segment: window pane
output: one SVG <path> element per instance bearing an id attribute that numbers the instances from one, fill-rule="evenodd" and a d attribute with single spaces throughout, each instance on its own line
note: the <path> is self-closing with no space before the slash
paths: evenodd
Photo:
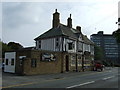
<path id="1" fill-rule="evenodd" d="M 41 50 L 41 41 L 39 41 L 39 47 Z"/>
<path id="2" fill-rule="evenodd" d="M 73 46 L 73 44 L 72 43 L 68 43 L 68 49 L 71 50 L 72 50 Z"/>
<path id="3" fill-rule="evenodd" d="M 11 59 L 11 65 L 14 65 L 14 59 Z"/>
<path id="4" fill-rule="evenodd" d="M 6 65 L 8 65 L 8 59 L 6 59 Z"/>

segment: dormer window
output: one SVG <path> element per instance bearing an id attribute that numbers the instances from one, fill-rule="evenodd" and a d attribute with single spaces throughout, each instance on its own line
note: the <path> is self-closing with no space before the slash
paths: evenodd
<path id="1" fill-rule="evenodd" d="M 74 48 L 74 44 L 75 43 L 71 42 L 69 43 L 68 44 L 68 50 L 73 50 Z"/>

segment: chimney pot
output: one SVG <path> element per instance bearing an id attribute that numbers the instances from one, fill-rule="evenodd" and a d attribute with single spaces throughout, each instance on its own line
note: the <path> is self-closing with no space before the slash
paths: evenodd
<path id="1" fill-rule="evenodd" d="M 57 9 L 55 9 L 55 13 L 53 13 L 53 22 L 52 27 L 54 28 L 58 27 L 59 23 L 60 25 L 59 13 L 58 14 Z"/>
<path id="2" fill-rule="evenodd" d="M 81 34 L 81 27 L 80 26 L 76 26 L 76 30 L 80 30 L 79 31 Z"/>
<path id="3" fill-rule="evenodd" d="M 71 28 L 72 28 L 72 24 L 71 13 L 70 16 L 67 20 L 67 26 Z"/>
<path id="4" fill-rule="evenodd" d="M 57 12 L 57 9 L 55 9 L 55 12 Z"/>

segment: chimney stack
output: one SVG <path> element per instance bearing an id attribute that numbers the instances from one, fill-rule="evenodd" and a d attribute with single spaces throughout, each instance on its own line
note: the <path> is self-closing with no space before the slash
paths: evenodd
<path id="1" fill-rule="evenodd" d="M 81 27 L 80 26 L 76 26 L 76 30 L 78 30 L 81 34 Z"/>
<path id="2" fill-rule="evenodd" d="M 71 28 L 72 28 L 72 24 L 71 13 L 70 16 L 67 20 L 67 26 Z"/>
<path id="3" fill-rule="evenodd" d="M 52 27 L 54 28 L 58 27 L 58 26 L 60 23 L 59 16 L 59 12 L 58 14 L 57 10 L 56 8 L 55 13 L 53 13 L 53 22 Z"/>

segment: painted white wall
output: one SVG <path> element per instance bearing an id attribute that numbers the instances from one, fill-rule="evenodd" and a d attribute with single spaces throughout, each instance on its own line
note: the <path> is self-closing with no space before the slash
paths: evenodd
<path id="1" fill-rule="evenodd" d="M 63 48 L 63 51 L 66 51 L 70 53 L 75 53 L 76 52 L 76 48 L 77 42 L 74 40 L 69 39 L 67 38 L 63 38 L 63 46 L 62 43 L 62 37 L 57 37 L 55 38 L 42 39 L 41 42 L 41 48 L 39 48 L 39 44 L 40 44 L 38 39 L 36 42 L 36 49 L 43 50 L 57 51 L 62 51 Z M 71 50 L 68 49 L 68 43 L 70 43 L 71 42 L 74 44 L 74 48 Z M 60 39 L 59 40 L 59 45 L 60 46 L 56 47 L 56 38 Z"/>
<path id="2" fill-rule="evenodd" d="M 6 52 L 5 55 L 5 63 L 4 72 L 16 73 L 15 72 L 15 66 L 16 56 L 16 52 Z M 11 65 L 11 59 L 14 59 L 14 65 Z M 6 59 L 8 59 L 8 65 L 6 65 Z"/>
<path id="3" fill-rule="evenodd" d="M 82 42 L 78 42 L 77 44 L 78 46 L 78 50 L 83 50 L 83 43 Z"/>
<path id="4" fill-rule="evenodd" d="M 94 55 L 94 46 L 92 45 L 90 45 L 90 49 L 91 55 Z"/>
<path id="5" fill-rule="evenodd" d="M 62 51 L 62 38 L 60 37 L 57 37 L 55 38 L 42 39 L 41 42 L 41 48 L 39 48 L 40 42 L 39 44 L 39 40 L 36 41 L 36 49 L 43 50 L 57 51 Z M 57 48 L 56 46 L 56 38 L 60 39 L 59 40 L 59 44 Z"/>
<path id="6" fill-rule="evenodd" d="M 83 43 L 83 52 L 88 51 L 90 51 L 90 45 L 89 45 L 85 43 Z"/>
<path id="7" fill-rule="evenodd" d="M 71 53 L 76 53 L 77 51 L 77 49 L 83 50 L 83 52 L 87 51 L 92 52 L 90 51 L 94 49 L 91 49 L 91 45 L 85 43 L 79 42 L 81 41 L 78 42 L 74 40 L 66 38 L 63 38 L 63 46 L 62 43 L 62 37 L 58 37 L 54 38 L 50 38 L 41 40 L 41 50 L 45 50 L 56 51 L 62 51 L 62 48 L 64 52 L 65 51 Z M 74 44 L 74 48 L 71 50 L 68 49 L 68 43 L 72 43 L 71 42 Z M 56 38 L 60 39 L 59 40 L 59 47 L 56 47 Z M 36 43 L 36 48 L 40 50 L 39 45 L 39 39 Z"/>

